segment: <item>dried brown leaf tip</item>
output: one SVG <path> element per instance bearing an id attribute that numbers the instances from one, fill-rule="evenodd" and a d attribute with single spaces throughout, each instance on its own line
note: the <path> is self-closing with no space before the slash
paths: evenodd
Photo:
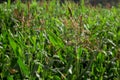
<path id="1" fill-rule="evenodd" d="M 117 53 L 116 56 L 117 59 L 120 60 L 120 48 L 119 48 Z"/>
<path id="2" fill-rule="evenodd" d="M 111 4 L 110 3 L 106 3 L 106 8 L 109 9 L 111 8 Z"/>
<path id="3" fill-rule="evenodd" d="M 13 13 L 16 19 L 17 19 L 22 22 L 24 17 L 23 13 L 24 11 L 25 10 L 21 10 L 21 13 L 18 9 L 14 9 Z"/>
<path id="4" fill-rule="evenodd" d="M 9 72 L 12 74 L 14 74 L 18 72 L 16 69 L 9 69 Z"/>
<path id="5" fill-rule="evenodd" d="M 68 26 L 68 20 L 65 18 L 61 19 L 61 20 L 66 27 Z"/>
<path id="6" fill-rule="evenodd" d="M 19 14 L 18 9 L 14 9 L 13 13 L 16 18 L 17 18 Z"/>
<path id="7" fill-rule="evenodd" d="M 41 25 L 45 24 L 45 20 L 44 19 L 40 19 L 40 24 L 43 24 Z"/>
<path id="8" fill-rule="evenodd" d="M 83 16 L 81 14 L 79 17 L 80 26 L 82 26 L 83 20 L 82 22 L 83 18 L 82 20 Z"/>
<path id="9" fill-rule="evenodd" d="M 68 12 L 69 10 L 70 17 L 72 17 L 72 11 L 70 7 L 68 7 Z"/>
<path id="10" fill-rule="evenodd" d="M 79 24 L 75 19 L 71 18 L 70 17 L 72 25 L 72 26 L 74 29 L 78 29 Z"/>
<path id="11" fill-rule="evenodd" d="M 28 0 L 27 4 L 28 12 L 30 11 L 30 2 Z"/>

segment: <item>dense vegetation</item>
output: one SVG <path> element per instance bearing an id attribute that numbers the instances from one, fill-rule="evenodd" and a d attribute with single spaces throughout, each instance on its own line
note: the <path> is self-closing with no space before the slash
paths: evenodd
<path id="1" fill-rule="evenodd" d="M 25 4 L 18 2 L 14 4 L 10 4 L 10 2 L 0 4 L 0 79 L 3 80 L 60 80 L 120 80 L 120 21 L 120 8 L 113 7 L 108 9 L 104 8 L 96 7 L 85 7 L 82 1 L 81 6 L 74 3 L 68 3 L 61 5 L 54 1 L 48 2 L 50 3 L 44 2 L 38 3 L 34 2 Z"/>

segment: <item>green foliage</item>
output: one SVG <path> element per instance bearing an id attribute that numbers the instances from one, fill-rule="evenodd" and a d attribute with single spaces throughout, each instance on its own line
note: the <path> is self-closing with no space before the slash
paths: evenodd
<path id="1" fill-rule="evenodd" d="M 44 1 L 37 3 L 35 0 L 31 3 L 22 3 L 19 1 L 16 3 L 12 3 L 8 0 L 8 3 L 0 4 L 0 79 L 3 80 L 22 80 L 26 79 L 31 80 L 83 80 L 81 79 L 88 80 L 86 79 L 95 80 L 110 80 L 108 79 L 119 80 L 120 78 L 120 25 L 119 20 L 120 22 L 120 9 L 113 7 L 109 9 L 97 7 L 90 7 L 92 6 L 87 7 L 83 4 L 85 4 L 83 0 L 82 1 L 81 5 L 73 4 L 75 3 L 66 2 L 67 6 L 63 4 L 62 7 L 58 2 L 54 0 L 50 2 Z"/>

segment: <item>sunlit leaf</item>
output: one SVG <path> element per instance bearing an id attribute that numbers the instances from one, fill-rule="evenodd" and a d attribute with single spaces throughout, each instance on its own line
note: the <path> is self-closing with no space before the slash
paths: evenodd
<path id="1" fill-rule="evenodd" d="M 116 45 L 112 40 L 108 39 L 107 38 L 108 42 L 110 42 L 113 46 L 117 46 Z"/>
<path id="2" fill-rule="evenodd" d="M 6 78 L 9 80 L 14 80 L 13 75 L 9 76 Z"/>
<path id="3" fill-rule="evenodd" d="M 19 65 L 21 71 L 24 75 L 28 76 L 29 75 L 29 71 L 27 65 L 22 61 L 24 60 L 19 57 L 17 62 Z"/>
<path id="4" fill-rule="evenodd" d="M 61 39 L 59 38 L 61 37 L 56 36 L 53 32 L 49 32 L 48 36 L 50 41 L 54 46 L 63 47 L 64 45 Z"/>
<path id="5" fill-rule="evenodd" d="M 15 55 L 17 56 L 17 51 L 16 53 L 17 47 L 17 45 L 15 41 L 10 37 L 8 37 L 10 45 L 11 46 L 13 50 Z"/>

